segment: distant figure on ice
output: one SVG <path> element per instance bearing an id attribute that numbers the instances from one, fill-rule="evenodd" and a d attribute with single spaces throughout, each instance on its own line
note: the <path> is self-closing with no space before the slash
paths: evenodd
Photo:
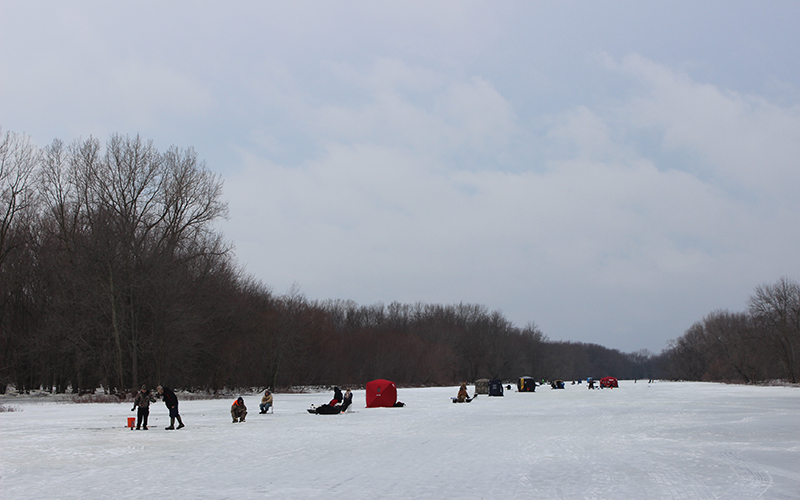
<path id="1" fill-rule="evenodd" d="M 341 391 L 338 387 L 334 387 L 334 396 L 332 400 L 328 403 L 331 406 L 336 406 L 342 403 L 344 398 Z"/>
<path id="2" fill-rule="evenodd" d="M 458 402 L 464 402 L 469 398 L 467 390 L 467 385 L 464 381 L 461 385 L 456 398 Z"/>
<path id="3" fill-rule="evenodd" d="M 244 402 L 243 398 L 239 397 L 234 402 L 231 407 L 231 415 L 234 423 L 241 422 L 245 422 L 245 418 L 247 413 L 247 409 Z"/>
<path id="4" fill-rule="evenodd" d="M 266 414 L 272 405 L 273 403 L 273 397 L 269 390 L 266 390 L 264 395 L 261 400 L 260 406 L 260 414 Z"/>
<path id="5" fill-rule="evenodd" d="M 587 379 L 589 386 L 588 384 L 588 389 L 595 389 L 595 382 L 593 378 L 589 378 Z"/>
<path id="6" fill-rule="evenodd" d="M 352 398 L 353 396 L 351 391 L 348 387 L 345 392 L 343 400 L 341 407 L 341 412 L 342 412 L 346 411 L 348 407 L 352 404 Z"/>
<path id="7" fill-rule="evenodd" d="M 158 394 L 162 397 L 166 407 L 168 408 L 170 417 L 170 425 L 164 429 L 169 430 L 174 430 L 175 428 L 174 423 L 177 418 L 179 424 L 177 429 L 181 429 L 184 425 L 178 411 L 178 400 L 176 395 L 171 389 L 158 385 L 157 390 Z"/>
<path id="8" fill-rule="evenodd" d="M 136 430 L 145 429 L 143 430 L 148 430 L 149 406 L 151 402 L 155 402 L 155 399 L 145 385 L 142 385 L 140 390 L 136 395 L 134 399 L 134 404 L 131 410 L 132 411 L 138 407 Z"/>

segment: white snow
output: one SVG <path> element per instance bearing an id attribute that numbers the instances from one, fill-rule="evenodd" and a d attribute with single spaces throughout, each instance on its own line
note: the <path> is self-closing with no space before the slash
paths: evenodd
<path id="1" fill-rule="evenodd" d="M 159 400 L 152 406 L 149 431 L 131 431 L 125 427 L 131 404 L 80 404 L 45 402 L 5 396 L 0 401 L 21 411 L 0 413 L 0 499 L 175 498 L 180 499 L 323 498 L 362 499 L 423 498 L 496 499 L 800 499 L 800 389 L 792 387 L 760 387 L 713 384 L 621 381 L 619 389 L 587 390 L 586 385 L 569 385 L 562 391 L 540 386 L 535 394 L 506 391 L 504 398 L 481 396 L 468 405 L 450 403 L 458 388 L 398 389 L 398 399 L 408 405 L 403 408 L 366 409 L 364 391 L 355 391 L 353 412 L 341 415 L 310 415 L 305 408 L 330 400 L 331 393 L 275 394 L 275 414 L 258 415 L 259 394 L 244 395 L 249 411 L 246 423 L 231 424 L 229 409 L 233 400 L 182 401 L 179 408 L 187 428 L 166 432 L 167 410 Z"/>

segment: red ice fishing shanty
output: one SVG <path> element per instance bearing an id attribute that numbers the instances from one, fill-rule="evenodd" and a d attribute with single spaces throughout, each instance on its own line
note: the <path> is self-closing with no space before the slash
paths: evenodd
<path id="1" fill-rule="evenodd" d="M 366 405 L 368 408 L 383 407 L 394 407 L 397 402 L 397 389 L 395 383 L 391 381 L 383 379 L 377 379 L 366 384 Z"/>

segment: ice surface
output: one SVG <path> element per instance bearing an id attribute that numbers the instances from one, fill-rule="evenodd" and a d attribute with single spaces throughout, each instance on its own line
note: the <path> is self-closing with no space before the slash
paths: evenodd
<path id="1" fill-rule="evenodd" d="M 320 498 L 366 499 L 419 498 L 497 499 L 800 499 L 800 389 L 791 387 L 756 387 L 713 384 L 621 381 L 619 389 L 587 390 L 586 385 L 568 385 L 563 391 L 542 387 L 535 393 L 506 392 L 504 397 L 481 396 L 468 405 L 450 403 L 458 388 L 398 389 L 398 397 L 407 407 L 366 409 L 364 391 L 355 391 L 353 411 L 342 415 L 309 415 L 305 408 L 328 401 L 332 393 L 275 394 L 275 414 L 258 415 L 259 395 L 244 395 L 249 411 L 246 423 L 232 424 L 229 411 L 232 400 L 181 401 L 180 410 L 187 428 L 166 432 L 167 410 L 159 400 L 151 409 L 150 431 L 131 431 L 125 427 L 131 404 L 76 404 L 33 401 L 5 396 L 0 401 L 21 411 L 0 413 L 0 499 L 123 498 L 231 499 L 270 498 L 307 499 Z"/>

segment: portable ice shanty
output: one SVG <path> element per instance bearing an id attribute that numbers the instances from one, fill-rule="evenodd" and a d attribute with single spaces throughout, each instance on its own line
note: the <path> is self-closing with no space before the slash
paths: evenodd
<path id="1" fill-rule="evenodd" d="M 603 387 L 611 388 L 618 387 L 618 381 L 616 378 L 612 377 L 605 377 L 600 380 L 600 386 Z"/>
<path id="2" fill-rule="evenodd" d="M 524 376 L 518 379 L 517 383 L 518 391 L 521 392 L 535 392 L 536 383 L 534 377 Z"/>
<path id="3" fill-rule="evenodd" d="M 489 394 L 489 388 L 490 380 L 485 378 L 483 379 L 479 379 L 475 381 L 475 394 Z"/>
<path id="4" fill-rule="evenodd" d="M 488 396 L 503 396 L 503 385 L 501 380 L 492 380 L 488 382 Z"/>
<path id="5" fill-rule="evenodd" d="M 368 408 L 381 407 L 394 407 L 397 401 L 397 391 L 395 383 L 384 379 L 377 379 L 366 384 L 366 405 Z"/>

